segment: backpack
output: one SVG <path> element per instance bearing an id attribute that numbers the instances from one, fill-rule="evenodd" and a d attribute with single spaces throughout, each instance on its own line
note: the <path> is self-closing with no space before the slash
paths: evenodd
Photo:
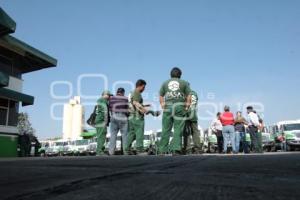
<path id="1" fill-rule="evenodd" d="M 95 123 L 96 119 L 96 115 L 97 116 L 96 112 L 97 108 L 97 104 L 94 108 L 94 110 L 87 121 L 87 124 L 93 127 L 97 126 L 96 125 L 96 121 Z"/>

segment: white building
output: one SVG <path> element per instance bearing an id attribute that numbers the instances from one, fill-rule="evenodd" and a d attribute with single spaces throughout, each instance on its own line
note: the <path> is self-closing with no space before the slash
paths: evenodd
<path id="1" fill-rule="evenodd" d="M 69 101 L 69 103 L 64 105 L 63 122 L 63 139 L 66 140 L 75 140 L 79 138 L 83 131 L 84 123 L 84 109 L 82 105 L 81 104 L 81 100 L 79 96 L 75 96 L 74 98 Z"/>

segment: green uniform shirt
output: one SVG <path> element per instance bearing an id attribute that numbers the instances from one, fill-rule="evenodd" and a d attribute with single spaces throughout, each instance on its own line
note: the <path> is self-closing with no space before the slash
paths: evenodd
<path id="1" fill-rule="evenodd" d="M 130 104 L 131 104 L 130 109 L 130 113 L 136 116 L 144 117 L 144 114 L 139 112 L 133 105 L 134 100 L 135 101 L 141 104 L 142 106 L 143 104 L 143 100 L 142 96 L 140 92 L 136 90 L 134 90 L 131 94 L 129 98 Z"/>
<path id="2" fill-rule="evenodd" d="M 108 122 L 109 115 L 108 111 L 109 113 L 108 106 L 108 100 L 103 98 L 101 98 L 97 100 L 97 104 L 96 113 L 97 114 L 96 119 L 96 123 L 104 122 Z"/>
<path id="3" fill-rule="evenodd" d="M 191 100 L 192 98 L 191 103 L 190 111 L 189 115 L 191 116 L 191 121 L 198 121 L 197 111 L 198 105 L 198 96 L 196 92 L 194 91 L 193 90 L 190 94 L 191 96 Z"/>
<path id="4" fill-rule="evenodd" d="M 166 104 L 182 102 L 184 102 L 186 101 L 186 97 L 191 93 L 191 90 L 188 83 L 186 81 L 176 78 L 172 78 L 163 83 L 163 84 L 160 90 L 160 96 L 161 96 L 165 98 Z"/>

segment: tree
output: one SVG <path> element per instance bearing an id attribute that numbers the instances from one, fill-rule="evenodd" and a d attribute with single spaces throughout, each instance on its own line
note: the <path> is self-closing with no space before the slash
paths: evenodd
<path id="1" fill-rule="evenodd" d="M 26 134 L 32 136 L 36 135 L 35 134 L 35 130 L 32 127 L 31 123 L 30 123 L 28 114 L 26 113 L 19 113 L 18 119 L 18 123 L 17 127 L 20 135 L 24 135 Z"/>

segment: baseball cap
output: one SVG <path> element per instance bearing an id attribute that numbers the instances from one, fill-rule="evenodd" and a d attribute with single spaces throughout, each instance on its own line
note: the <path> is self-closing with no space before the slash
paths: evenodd
<path id="1" fill-rule="evenodd" d="M 111 96 L 112 96 L 111 92 L 109 90 L 105 90 L 104 92 L 103 90 L 102 96 L 106 95 Z"/>

